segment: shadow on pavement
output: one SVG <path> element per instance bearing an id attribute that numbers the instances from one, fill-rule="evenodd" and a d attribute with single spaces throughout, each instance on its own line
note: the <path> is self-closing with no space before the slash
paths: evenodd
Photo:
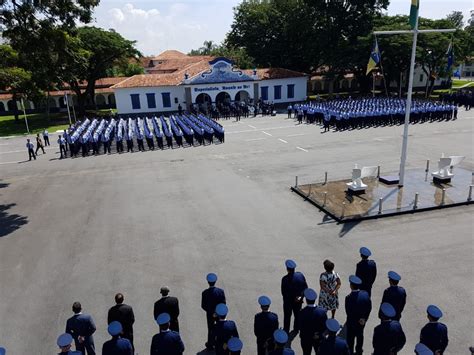
<path id="1" fill-rule="evenodd" d="M 9 214 L 7 211 L 17 204 L 0 204 L 0 238 L 8 235 L 12 233 L 18 229 L 22 226 L 28 223 L 27 217 L 16 214 Z"/>
<path id="2" fill-rule="evenodd" d="M 356 221 L 352 222 L 343 223 L 342 226 L 342 227 L 339 233 L 339 237 L 341 238 L 346 236 L 350 231 L 358 225 L 361 221 Z"/>

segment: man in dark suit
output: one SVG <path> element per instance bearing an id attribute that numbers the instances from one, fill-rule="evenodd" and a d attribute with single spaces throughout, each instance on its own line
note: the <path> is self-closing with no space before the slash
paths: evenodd
<path id="1" fill-rule="evenodd" d="M 227 320 L 226 318 L 228 311 L 228 307 L 224 304 L 221 303 L 216 306 L 215 312 L 218 318 L 213 330 L 213 337 L 215 348 L 216 355 L 228 355 L 228 341 L 233 337 L 239 337 L 239 336 L 235 322 L 231 320 Z"/>
<path id="2" fill-rule="evenodd" d="M 122 325 L 117 321 L 112 321 L 108 327 L 108 331 L 112 338 L 104 343 L 102 350 L 102 355 L 133 355 L 134 353 L 133 348 L 131 343 L 128 339 L 120 337 L 123 331 Z"/>
<path id="3" fill-rule="evenodd" d="M 443 316 L 442 311 L 438 307 L 434 305 L 430 305 L 427 309 L 427 315 L 429 322 L 422 329 L 420 335 L 420 342 L 428 347 L 433 353 L 438 354 L 443 354 L 447 347 L 449 342 L 448 337 L 448 331 L 447 326 L 438 320 Z"/>
<path id="4" fill-rule="evenodd" d="M 316 354 L 317 354 L 321 340 L 326 329 L 326 323 L 327 317 L 326 310 L 320 307 L 316 306 L 317 293 L 312 289 L 309 288 L 304 291 L 304 295 L 306 299 L 307 306 L 300 311 L 299 318 L 299 325 L 301 344 L 303 355 L 311 355 L 313 348 Z"/>
<path id="5" fill-rule="evenodd" d="M 354 349 L 355 339 L 357 342 L 355 349 L 355 354 L 359 355 L 363 353 L 364 331 L 365 326 L 371 311 L 372 306 L 369 294 L 365 291 L 359 289 L 362 281 L 358 276 L 351 275 L 349 279 L 351 291 L 350 294 L 346 296 L 345 303 L 345 307 L 347 318 L 346 323 L 347 331 L 346 338 L 351 354 L 354 354 Z"/>
<path id="6" fill-rule="evenodd" d="M 385 354 L 396 355 L 403 348 L 406 342 L 406 337 L 399 322 L 395 320 L 391 320 L 396 316 L 396 311 L 394 307 L 388 303 L 382 303 L 379 312 L 379 318 L 381 319 L 381 323 L 375 327 L 373 335 L 373 349 L 374 347 L 373 355 L 387 355 Z"/>
<path id="7" fill-rule="evenodd" d="M 71 334 L 75 342 L 76 350 L 81 351 L 83 355 L 91 355 L 95 355 L 95 346 L 94 342 L 93 335 L 96 330 L 96 327 L 92 318 L 90 315 L 82 313 L 82 305 L 78 302 L 74 302 L 72 309 L 74 315 L 67 320 L 65 332 Z"/>
<path id="8" fill-rule="evenodd" d="M 223 290 L 215 286 L 217 279 L 217 275 L 213 273 L 209 273 L 206 278 L 209 285 L 209 288 L 203 291 L 202 294 L 201 308 L 206 312 L 207 325 L 208 329 L 208 337 L 207 341 L 205 345 L 207 349 L 212 349 L 214 346 L 214 342 L 212 336 L 214 325 L 216 320 L 215 315 L 215 311 L 217 304 L 226 304 L 226 299 L 225 294 Z"/>
<path id="9" fill-rule="evenodd" d="M 179 333 L 169 330 L 170 320 L 170 315 L 166 313 L 163 313 L 158 316 L 156 320 L 159 325 L 160 329 L 160 333 L 153 336 L 150 351 L 150 355 L 183 355 L 185 348 Z"/>
<path id="10" fill-rule="evenodd" d="M 284 322 L 284 329 L 288 334 L 290 330 L 291 315 L 294 314 L 294 321 L 293 332 L 298 332 L 298 321 L 299 311 L 301 310 L 303 299 L 303 291 L 308 288 L 308 286 L 304 276 L 301 272 L 295 272 L 296 264 L 293 260 L 286 260 L 285 264 L 287 271 L 287 275 L 284 276 L 281 281 L 281 291 L 283 298 Z"/>
<path id="11" fill-rule="evenodd" d="M 371 292 L 372 286 L 376 279 L 377 271 L 376 264 L 374 260 L 370 260 L 368 259 L 372 254 L 370 250 L 365 247 L 360 248 L 361 261 L 357 264 L 356 269 L 356 276 L 362 280 L 362 284 L 360 285 L 360 289 L 368 292 L 369 296 L 371 296 Z"/>
<path id="12" fill-rule="evenodd" d="M 110 324 L 115 321 L 119 322 L 122 325 L 123 331 L 122 330 L 123 338 L 128 339 L 133 347 L 133 325 L 135 321 L 134 313 L 132 307 L 123 303 L 124 297 L 122 293 L 117 293 L 115 296 L 116 305 L 110 308 L 108 312 L 107 322 Z"/>
<path id="13" fill-rule="evenodd" d="M 279 325 L 278 316 L 274 313 L 269 311 L 270 306 L 271 302 L 270 298 L 266 296 L 262 296 L 258 298 L 258 303 L 260 304 L 262 312 L 255 315 L 254 322 L 254 333 L 257 339 L 257 355 L 265 355 L 269 350 L 273 349 L 273 335 L 274 331 L 278 329 Z"/>
<path id="14" fill-rule="evenodd" d="M 162 298 L 155 302 L 154 307 L 154 319 L 156 320 L 159 314 L 165 313 L 169 314 L 171 319 L 170 322 L 170 330 L 174 331 L 179 332 L 179 324 L 178 320 L 179 312 L 179 303 L 176 297 L 169 296 L 170 289 L 166 285 L 160 289 L 160 291 Z"/>
<path id="15" fill-rule="evenodd" d="M 391 304 L 394 308 L 397 314 L 392 318 L 397 321 L 400 321 L 401 315 L 405 306 L 406 302 L 406 293 L 403 287 L 398 286 L 398 284 L 401 279 L 400 275 L 393 271 L 389 271 L 388 275 L 390 287 L 385 290 L 383 294 L 382 303 L 387 303 Z"/>

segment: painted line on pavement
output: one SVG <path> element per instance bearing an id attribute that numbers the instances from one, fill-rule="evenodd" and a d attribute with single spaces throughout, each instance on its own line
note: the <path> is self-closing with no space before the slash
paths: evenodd
<path id="1" fill-rule="evenodd" d="M 273 136 L 271 134 L 264 131 L 261 132 L 264 134 L 269 136 Z"/>
<path id="2" fill-rule="evenodd" d="M 305 149 L 298 146 L 296 148 L 302 151 L 307 152 L 309 151 Z"/>
<path id="3" fill-rule="evenodd" d="M 279 137 L 279 141 L 280 141 L 284 143 L 288 143 L 288 142 L 280 138 Z"/>
<path id="4" fill-rule="evenodd" d="M 248 123 L 248 127 L 255 129 L 256 129 L 256 127 L 249 124 Z"/>
<path id="5" fill-rule="evenodd" d="M 271 130 L 281 129 L 292 128 L 299 128 L 304 126 L 296 126 L 290 125 L 292 126 L 280 126 L 276 127 L 264 128 L 266 131 Z M 235 131 L 227 132 L 224 134 L 231 134 L 244 133 L 260 131 L 257 129 L 253 130 L 247 130 Z"/>
<path id="6" fill-rule="evenodd" d="M 286 137 L 294 137 L 307 135 L 304 133 L 299 133 L 301 134 L 295 134 L 289 135 Z"/>
<path id="7" fill-rule="evenodd" d="M 244 140 L 247 142 L 255 141 L 266 140 L 266 138 L 262 138 L 264 137 L 260 138 L 250 139 Z"/>

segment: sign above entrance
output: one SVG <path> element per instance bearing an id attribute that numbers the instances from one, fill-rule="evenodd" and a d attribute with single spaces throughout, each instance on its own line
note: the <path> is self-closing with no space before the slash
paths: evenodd
<path id="1" fill-rule="evenodd" d="M 219 57 L 208 63 L 211 65 L 209 70 L 198 75 L 186 81 L 186 84 L 207 84 L 232 82 L 253 81 L 257 79 L 256 77 L 253 77 L 233 68 L 233 62 L 228 59 L 223 57 Z"/>

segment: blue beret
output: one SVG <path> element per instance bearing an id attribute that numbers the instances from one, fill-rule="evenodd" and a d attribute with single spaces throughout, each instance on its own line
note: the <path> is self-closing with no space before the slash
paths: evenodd
<path id="1" fill-rule="evenodd" d="M 117 321 L 114 321 L 110 323 L 108 327 L 108 332 L 111 336 L 115 336 L 120 334 L 122 331 L 122 327 L 121 323 Z"/>
<path id="2" fill-rule="evenodd" d="M 216 282 L 217 280 L 217 275 L 214 273 L 209 273 L 208 275 L 207 273 L 206 279 L 207 281 L 213 283 L 211 282 Z"/>
<path id="3" fill-rule="evenodd" d="M 242 342 L 239 338 L 235 337 L 231 337 L 233 338 L 230 338 L 227 344 L 230 351 L 241 351 L 243 347 L 243 343 Z"/>
<path id="4" fill-rule="evenodd" d="M 360 285 L 362 284 L 362 280 L 358 277 L 354 275 L 352 275 L 349 277 L 349 281 L 351 284 Z"/>
<path id="5" fill-rule="evenodd" d="M 368 257 L 371 256 L 372 253 L 371 252 L 368 248 L 365 247 L 361 247 L 359 251 L 361 255 Z"/>
<path id="6" fill-rule="evenodd" d="M 57 345 L 60 347 L 65 347 L 71 344 L 73 340 L 72 336 L 68 333 L 64 333 L 59 336 L 57 340 Z"/>
<path id="7" fill-rule="evenodd" d="M 328 330 L 332 332 L 336 332 L 340 330 L 340 326 L 339 322 L 335 319 L 328 319 L 326 322 L 326 326 Z"/>
<path id="8" fill-rule="evenodd" d="M 401 280 L 401 276 L 397 273 L 394 271 L 389 271 L 388 274 L 388 278 L 395 281 L 399 281 Z"/>
<path id="9" fill-rule="evenodd" d="M 271 299 L 269 297 L 265 296 L 260 296 L 258 299 L 258 303 L 262 306 L 269 306 L 271 303 Z"/>
<path id="10" fill-rule="evenodd" d="M 286 344 L 288 341 L 288 336 L 286 332 L 282 329 L 278 329 L 274 331 L 273 336 L 276 343 L 281 344 Z"/>
<path id="11" fill-rule="evenodd" d="M 443 315 L 442 311 L 436 306 L 434 305 L 429 305 L 427 309 L 427 313 L 434 318 L 440 319 Z"/>
<path id="12" fill-rule="evenodd" d="M 415 353 L 418 355 L 433 355 L 434 353 L 425 345 L 421 343 L 417 343 L 415 347 Z"/>
<path id="13" fill-rule="evenodd" d="M 304 296 L 307 300 L 311 301 L 315 301 L 317 298 L 317 292 L 310 288 L 307 288 L 304 292 Z"/>
<path id="14" fill-rule="evenodd" d="M 6 349 L 2 347 L 0 347 L 0 355 L 5 355 L 6 353 Z"/>
<path id="15" fill-rule="evenodd" d="M 221 303 L 216 306 L 216 310 L 215 311 L 218 316 L 226 316 L 228 312 L 228 306 L 227 308 L 226 304 Z"/>
<path id="16" fill-rule="evenodd" d="M 296 265 L 295 261 L 294 261 L 290 259 L 289 259 L 285 261 L 285 264 L 286 268 L 291 269 L 295 269 L 297 265 Z"/>
<path id="17" fill-rule="evenodd" d="M 159 314 L 156 320 L 159 325 L 164 325 L 170 322 L 170 315 L 167 313 L 163 313 Z"/>
<path id="18" fill-rule="evenodd" d="M 389 318 L 393 318 L 396 314 L 396 312 L 394 308 L 390 303 L 385 302 L 381 304 L 380 310 L 384 316 L 388 317 Z"/>

